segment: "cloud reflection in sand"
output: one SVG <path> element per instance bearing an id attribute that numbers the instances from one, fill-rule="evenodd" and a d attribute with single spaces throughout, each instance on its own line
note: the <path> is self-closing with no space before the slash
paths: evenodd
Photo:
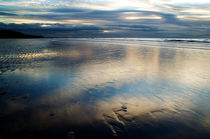
<path id="1" fill-rule="evenodd" d="M 34 84 L 34 88 L 41 88 L 40 94 L 34 95 L 38 92 L 31 90 L 31 95 L 28 99 L 29 101 L 18 98 L 14 101 L 12 100 L 4 101 L 5 106 L 4 110 L 4 114 L 12 116 L 16 114 L 19 120 L 15 121 L 17 125 L 21 125 L 23 119 L 21 112 L 20 105 L 28 114 L 26 118 L 28 128 L 43 130 L 47 127 L 64 126 L 68 126 L 72 127 L 77 126 L 92 125 L 96 127 L 101 124 L 110 130 L 113 135 L 125 134 L 125 130 L 132 130 L 133 128 L 142 129 L 142 127 L 158 127 L 162 124 L 167 121 L 166 128 L 171 126 L 176 129 L 175 133 L 180 131 L 176 122 L 187 128 L 192 128 L 200 134 L 200 129 L 208 130 L 203 125 L 209 127 L 208 121 L 210 115 L 208 110 L 203 111 L 198 105 L 208 105 L 208 98 L 202 100 L 197 97 L 209 96 L 209 87 L 208 86 L 210 74 L 207 64 L 210 58 L 209 51 L 185 49 L 175 49 L 159 47 L 158 42 L 152 43 L 153 47 L 147 47 L 140 43 L 135 45 L 125 44 L 118 45 L 104 42 L 103 43 L 86 41 L 62 42 L 57 43 L 63 43 L 63 46 L 52 45 L 52 47 L 44 48 L 40 52 L 31 54 L 18 54 L 23 59 L 36 60 L 37 65 L 30 67 L 30 63 L 22 70 L 16 70 L 13 72 L 7 72 L 7 76 L 3 74 L 6 79 L 10 77 L 18 80 L 24 77 L 28 82 L 21 81 L 20 85 L 30 89 Z M 193 126 L 194 124 L 198 125 L 199 129 Z M 6 110 L 13 110 L 7 113 Z M 19 87 L 13 86 L 14 89 Z M 43 127 L 38 126 L 43 124 Z"/>

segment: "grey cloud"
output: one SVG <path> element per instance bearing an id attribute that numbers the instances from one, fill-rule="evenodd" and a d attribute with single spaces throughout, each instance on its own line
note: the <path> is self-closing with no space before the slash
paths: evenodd
<path id="1" fill-rule="evenodd" d="M 0 15 L 7 16 L 16 16 L 16 14 L 3 12 L 0 12 Z"/>
<path id="2" fill-rule="evenodd" d="M 111 11 L 97 10 L 92 10 L 72 8 L 61 8 L 49 9 L 32 9 L 34 12 L 34 14 L 22 14 L 17 12 L 17 14 L 13 14 L 2 11 L 0 15 L 7 16 L 13 16 L 20 19 L 37 19 L 45 21 L 45 20 L 59 21 L 71 19 L 82 20 L 87 20 L 93 23 L 98 19 L 105 22 L 94 26 L 66 24 L 47 24 L 51 26 L 44 28 L 40 26 L 43 24 L 6 24 L 0 23 L 0 29 L 10 29 L 20 31 L 27 33 L 33 33 L 36 35 L 43 35 L 47 37 L 210 37 L 209 28 L 210 21 L 184 21 L 177 18 L 175 14 L 160 12 L 151 11 L 135 10 L 115 10 Z M 121 18 L 122 14 L 126 12 L 134 12 L 137 14 L 146 16 L 153 15 L 161 16 L 164 20 L 125 20 Z M 103 33 L 103 30 L 117 30 L 116 32 L 110 33 Z M 110 23 L 104 21 L 111 21 Z M 29 8 L 25 10 L 30 10 Z"/>
<path id="3" fill-rule="evenodd" d="M 79 9 L 77 8 L 56 8 L 54 9 L 49 9 L 49 11 L 56 12 L 67 13 L 71 13 L 74 12 L 72 13 L 77 12 L 86 12 L 90 10 Z"/>

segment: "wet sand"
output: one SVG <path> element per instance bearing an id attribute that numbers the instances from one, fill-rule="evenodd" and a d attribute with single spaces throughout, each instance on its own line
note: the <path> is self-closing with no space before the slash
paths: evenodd
<path id="1" fill-rule="evenodd" d="M 42 139 L 50 138 L 54 139 L 91 138 L 210 138 L 210 72 L 209 68 L 210 58 L 210 44 L 202 41 L 166 41 L 162 39 L 31 39 L 12 39 L 5 40 L 1 39 L 0 44 L 0 134 L 1 139 L 15 138 L 38 138 Z"/>

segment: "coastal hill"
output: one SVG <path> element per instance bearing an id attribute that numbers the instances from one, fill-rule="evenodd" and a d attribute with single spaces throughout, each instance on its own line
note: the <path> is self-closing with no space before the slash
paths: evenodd
<path id="1" fill-rule="evenodd" d="M 45 38 L 42 36 L 29 35 L 23 34 L 23 33 L 10 30 L 0 30 L 0 38 Z"/>

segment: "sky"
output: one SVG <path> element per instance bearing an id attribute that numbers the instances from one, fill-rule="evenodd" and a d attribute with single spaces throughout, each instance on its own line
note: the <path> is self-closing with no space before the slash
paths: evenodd
<path id="1" fill-rule="evenodd" d="M 9 29 L 19 31 L 30 34 L 41 35 L 48 37 L 123 37 L 134 37 L 171 38 L 210 38 L 210 0 L 0 0 L 0 29 Z"/>

